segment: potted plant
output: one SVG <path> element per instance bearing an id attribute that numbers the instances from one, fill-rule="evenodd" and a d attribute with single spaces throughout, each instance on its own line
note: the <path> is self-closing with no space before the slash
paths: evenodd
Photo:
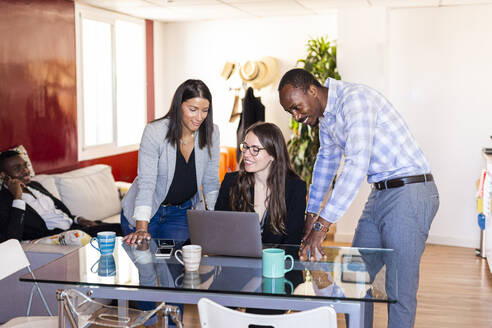
<path id="1" fill-rule="evenodd" d="M 294 170 L 298 173 L 308 186 L 311 185 L 313 169 L 319 147 L 319 126 L 313 127 L 296 122 L 292 117 L 289 126 L 293 132 L 291 137 L 287 144 L 289 153 Z M 313 74 L 323 85 L 328 77 L 341 79 L 337 69 L 336 56 L 336 45 L 335 41 L 329 41 L 327 36 L 308 40 L 307 45 L 307 54 L 306 58 L 297 60 L 297 64 L 302 68 Z"/>

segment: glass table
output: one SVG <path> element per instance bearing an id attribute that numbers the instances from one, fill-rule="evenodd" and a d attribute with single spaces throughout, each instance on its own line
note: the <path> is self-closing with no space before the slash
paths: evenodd
<path id="1" fill-rule="evenodd" d="M 331 306 L 339 313 L 347 313 L 349 318 L 348 327 L 364 327 L 364 307 L 369 303 L 377 302 L 392 303 L 397 301 L 395 254 L 391 249 L 371 249 L 344 247 L 323 247 L 328 259 L 315 262 L 300 261 L 298 255 L 299 245 L 264 245 L 264 248 L 276 247 L 283 249 L 295 258 L 293 270 L 287 273 L 284 278 L 262 278 L 262 258 L 250 258 L 215 256 L 203 256 L 198 272 L 185 273 L 184 268 L 174 257 L 164 258 L 156 256 L 157 240 L 131 246 L 123 242 L 121 237 L 117 237 L 116 245 L 113 255 L 101 256 L 90 244 L 53 261 L 34 271 L 35 278 L 25 274 L 20 281 L 57 284 L 62 288 L 76 288 L 93 297 L 115 299 L 123 301 L 132 300 L 196 304 L 200 298 L 206 297 L 225 306 L 278 309 L 305 310 L 325 305 Z"/>

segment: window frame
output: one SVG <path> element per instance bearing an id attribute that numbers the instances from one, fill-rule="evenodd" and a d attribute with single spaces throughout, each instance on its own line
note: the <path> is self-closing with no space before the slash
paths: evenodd
<path id="1" fill-rule="evenodd" d="M 115 26 L 116 20 L 124 20 L 143 26 L 143 40 L 145 46 L 146 40 L 146 31 L 145 20 L 84 5 L 75 3 L 75 25 L 76 49 L 77 97 L 76 95 L 77 109 L 78 155 L 78 161 L 87 160 L 115 155 L 135 151 L 139 149 L 140 141 L 134 144 L 122 146 L 117 146 L 118 137 L 117 114 L 117 96 L 116 73 L 116 35 Z M 83 52 L 82 39 L 82 18 L 92 19 L 111 24 L 111 37 L 112 79 L 113 83 L 112 87 L 113 107 L 113 141 L 110 143 L 91 146 L 85 146 L 84 113 L 83 63 L 82 56 Z M 147 95 L 146 48 L 144 45 L 143 67 L 144 97 L 144 125 L 148 122 L 147 112 Z"/>

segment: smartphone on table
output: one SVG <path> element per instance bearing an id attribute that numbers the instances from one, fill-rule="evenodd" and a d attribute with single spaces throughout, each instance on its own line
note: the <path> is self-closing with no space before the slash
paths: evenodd
<path id="1" fill-rule="evenodd" d="M 173 239 L 157 239 L 157 249 L 155 253 L 155 257 L 169 258 L 171 257 L 175 244 Z"/>

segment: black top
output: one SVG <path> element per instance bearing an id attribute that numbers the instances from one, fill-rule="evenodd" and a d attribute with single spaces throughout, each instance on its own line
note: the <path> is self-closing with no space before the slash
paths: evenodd
<path id="1" fill-rule="evenodd" d="M 176 205 L 184 203 L 193 197 L 197 192 L 197 183 L 194 148 L 187 163 L 185 159 L 178 147 L 177 146 L 176 164 L 174 176 L 169 190 L 163 203 L 164 204 L 169 204 Z"/>
<path id="2" fill-rule="evenodd" d="M 272 244 L 300 244 L 304 223 L 304 215 L 306 207 L 306 184 L 295 174 L 289 173 L 286 178 L 285 191 L 287 215 L 285 223 L 286 229 L 286 234 L 274 234 L 270 226 L 270 217 L 267 208 L 267 213 L 263 224 L 264 228 L 262 234 L 262 242 Z M 215 206 L 215 210 L 231 211 L 230 200 L 229 194 L 232 187 L 237 181 L 238 172 L 226 173 L 220 188 L 218 198 Z M 252 186 L 251 191 L 252 199 L 254 199 L 254 189 Z"/>

